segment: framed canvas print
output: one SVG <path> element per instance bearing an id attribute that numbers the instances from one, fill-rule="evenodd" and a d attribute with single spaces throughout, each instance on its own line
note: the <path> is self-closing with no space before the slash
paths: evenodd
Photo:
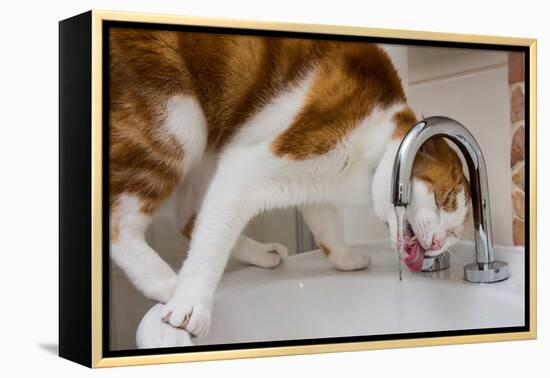
<path id="1" fill-rule="evenodd" d="M 536 40 L 528 39 L 317 25 L 307 25 L 91 11 L 60 22 L 60 356 L 87 366 L 98 367 L 526 339 L 536 337 Z"/>

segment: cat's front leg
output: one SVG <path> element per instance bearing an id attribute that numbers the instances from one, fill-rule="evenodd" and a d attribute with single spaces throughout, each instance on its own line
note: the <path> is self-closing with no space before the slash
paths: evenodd
<path id="1" fill-rule="evenodd" d="M 188 256 L 179 272 L 178 283 L 174 296 L 165 306 L 162 312 L 163 320 L 175 327 L 184 328 L 194 336 L 201 336 L 207 333 L 210 323 L 214 292 L 223 272 L 232 249 L 242 230 L 246 224 L 259 210 L 258 204 L 250 187 L 259 184 L 252 181 L 250 172 L 243 172 L 242 162 L 239 166 L 228 164 L 221 164 L 209 187 L 202 206 L 197 216 Z"/>
<path id="2" fill-rule="evenodd" d="M 352 270 L 358 270 L 366 268 L 370 262 L 370 257 L 365 254 L 352 250 L 344 241 L 337 222 L 337 214 L 335 206 L 330 204 L 321 204 L 302 207 L 302 213 L 318 244 L 333 265 L 338 269 L 347 271 Z"/>

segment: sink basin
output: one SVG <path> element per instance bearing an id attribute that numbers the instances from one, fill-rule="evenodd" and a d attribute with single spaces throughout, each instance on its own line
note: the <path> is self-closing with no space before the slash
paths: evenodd
<path id="1" fill-rule="evenodd" d="M 508 280 L 489 284 L 473 284 L 463 280 L 463 266 L 474 259 L 474 244 L 469 242 L 458 243 L 451 249 L 451 268 L 445 271 L 430 273 L 414 273 L 407 271 L 401 284 L 398 277 L 398 260 L 390 245 L 382 242 L 359 247 L 358 251 L 367 253 L 373 258 L 367 270 L 351 272 L 336 271 L 319 250 L 292 256 L 274 270 L 249 267 L 225 274 L 218 288 L 210 331 L 207 336 L 193 339 L 194 345 L 204 345 L 370 335 L 523 326 L 525 321 L 524 312 L 524 258 L 523 247 L 495 247 L 496 258 L 510 263 L 512 275 Z M 148 344 L 140 341 L 138 330 L 138 347 Z M 165 326 L 171 328 L 170 332 L 186 332 Z"/>

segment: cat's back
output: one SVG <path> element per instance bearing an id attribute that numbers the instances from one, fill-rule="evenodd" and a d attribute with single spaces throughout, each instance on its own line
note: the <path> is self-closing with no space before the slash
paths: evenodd
<path id="1" fill-rule="evenodd" d="M 390 60 L 380 48 L 373 44 L 352 42 L 339 42 L 310 39 L 194 32 L 163 31 L 130 29 L 112 29 L 110 39 L 111 83 L 111 104 L 114 111 L 141 98 L 160 107 L 172 97 L 179 95 L 196 97 L 207 121 L 209 144 L 217 148 L 229 140 L 243 124 L 273 99 L 298 85 L 311 73 L 315 72 L 314 92 L 310 98 L 309 102 L 323 105 L 354 101 L 354 113 L 365 114 L 377 103 L 387 104 L 403 97 L 401 85 Z M 342 111 L 351 107 L 342 105 Z"/>
<path id="2" fill-rule="evenodd" d="M 177 33 L 179 41 L 178 47 L 192 86 L 194 95 L 198 98 L 207 119 L 209 132 L 209 144 L 218 147 L 230 140 L 240 127 L 274 98 L 297 85 L 311 72 L 331 48 L 331 43 L 305 39 L 238 35 L 225 35 L 206 33 Z"/>
<path id="3" fill-rule="evenodd" d="M 117 85 L 125 79 L 132 79 L 127 84 L 142 89 L 141 85 L 154 84 L 147 79 L 154 79 L 166 85 L 169 80 L 173 88 L 186 83 L 187 91 L 193 91 L 195 95 L 204 95 L 207 91 L 211 95 L 227 95 L 231 92 L 238 94 L 253 86 L 258 90 L 270 87 L 279 87 L 290 84 L 295 80 L 321 56 L 332 45 L 326 42 L 302 39 L 192 32 L 162 31 L 143 29 L 112 28 L 110 34 L 110 75 L 114 82 L 110 85 Z"/>

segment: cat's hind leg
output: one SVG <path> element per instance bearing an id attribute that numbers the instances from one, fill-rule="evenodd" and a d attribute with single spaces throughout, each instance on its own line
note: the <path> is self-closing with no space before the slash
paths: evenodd
<path id="1" fill-rule="evenodd" d="M 115 262 L 125 273 L 128 278 L 139 291 L 148 298 L 165 304 L 174 292 L 177 282 L 177 275 L 173 270 L 149 245 L 145 239 L 145 231 L 151 221 L 151 215 L 142 211 L 142 204 L 139 198 L 130 194 L 123 194 L 118 197 L 115 205 L 111 212 L 111 232 L 110 255 Z"/>
<path id="2" fill-rule="evenodd" d="M 130 107 L 114 108 L 111 113 L 109 194 L 110 198 L 110 256 L 124 272 L 137 289 L 149 298 L 165 303 L 171 298 L 177 283 L 177 275 L 172 269 L 147 243 L 144 235 L 154 213 L 159 207 L 172 193 L 185 176 L 203 156 L 206 144 L 206 122 L 197 101 L 191 97 L 176 96 L 167 101 L 163 109 L 158 109 L 144 100 L 141 112 Z M 161 120 L 149 116 L 156 113 L 165 114 Z"/>

